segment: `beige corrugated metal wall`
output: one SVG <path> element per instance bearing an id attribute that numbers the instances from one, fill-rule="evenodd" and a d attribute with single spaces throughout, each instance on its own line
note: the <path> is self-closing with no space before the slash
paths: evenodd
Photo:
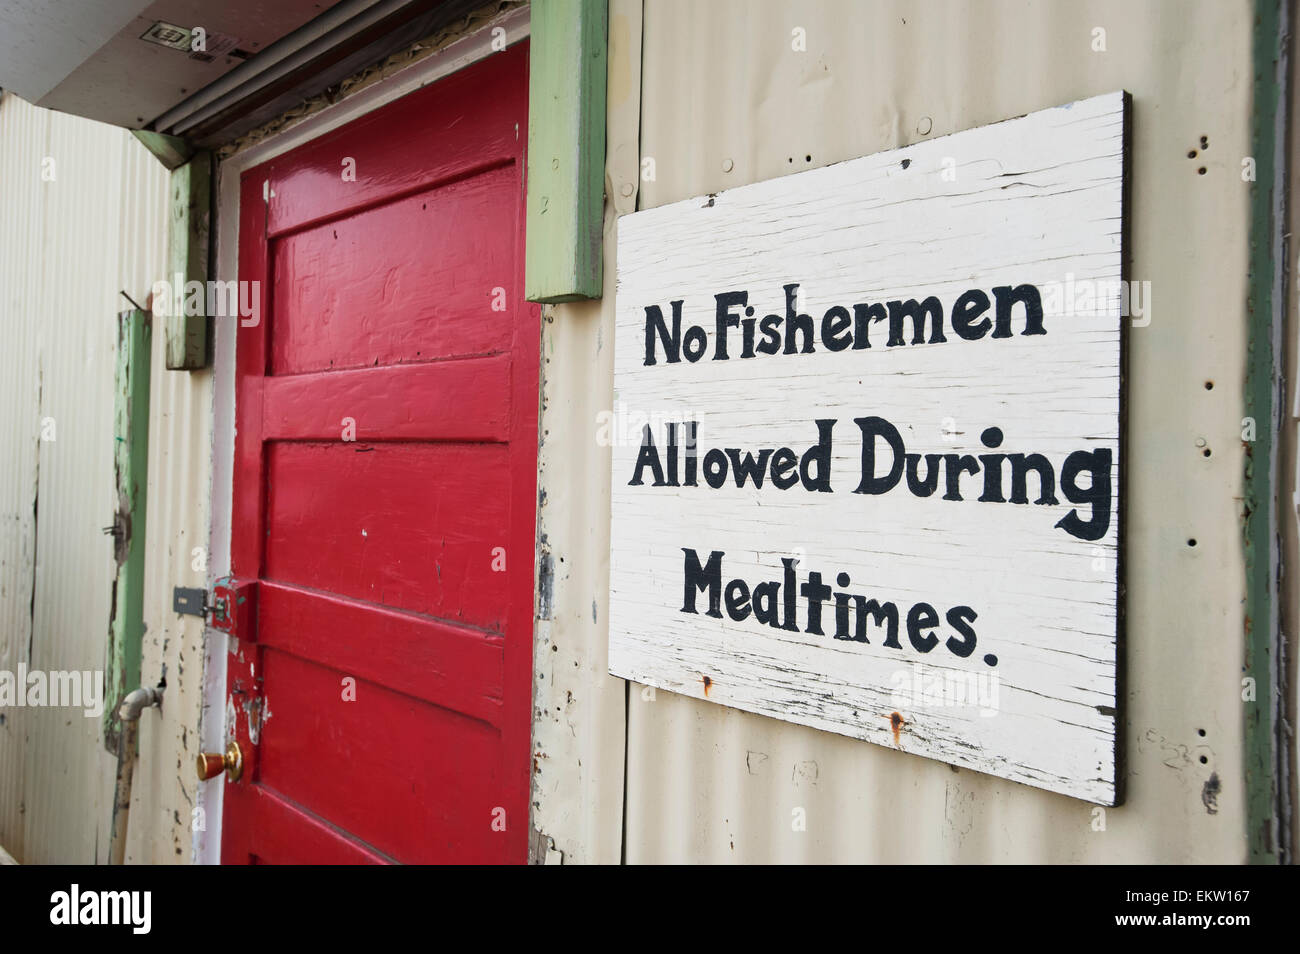
<path id="1" fill-rule="evenodd" d="M 145 632 L 142 659 L 142 680 L 147 686 L 167 682 L 162 712 L 145 713 L 141 723 L 139 759 L 133 787 L 126 864 L 188 863 L 193 860 L 193 833 L 210 820 L 193 810 L 199 805 L 194 760 L 200 749 L 199 734 L 204 672 L 204 620 L 172 612 L 174 586 L 209 589 L 208 556 L 211 466 L 212 371 L 170 371 L 165 368 L 165 339 L 159 318 L 153 344 L 144 612 Z M 162 225 L 162 249 L 167 243 Z"/>
<path id="2" fill-rule="evenodd" d="M 114 519 L 113 402 L 118 312 L 129 307 L 119 289 L 142 303 L 165 270 L 168 173 L 127 131 L 43 110 L 6 93 L 0 105 L 0 314 L 8 344 L 0 353 L 0 444 L 4 463 L 0 483 L 0 669 L 104 670 L 114 563 L 112 538 L 102 532 Z M 180 782 L 184 727 L 197 725 L 197 694 L 176 687 L 182 658 L 195 659 L 194 682 L 198 680 L 198 642 L 185 657 L 185 641 L 170 619 L 169 559 L 206 520 L 208 394 L 204 382 L 163 371 L 160 334 L 155 339 L 151 432 L 144 680 L 155 684 L 167 659 L 168 694 L 163 713 L 145 713 L 131 830 L 133 847 L 148 833 L 152 847 L 145 860 L 179 860 L 171 842 L 176 839 L 188 861 L 190 817 Z M 78 708 L 7 708 L 0 717 L 0 842 L 22 862 L 91 862 L 106 859 L 115 761 L 103 748 L 99 718 L 85 718 Z"/>
<path id="3" fill-rule="evenodd" d="M 605 300 L 546 310 L 540 518 L 543 548 L 556 573 L 537 635 L 535 824 L 570 861 L 665 860 L 1241 861 L 1245 856 L 1240 703 L 1242 562 L 1238 517 L 1248 188 L 1238 174 L 1249 147 L 1251 5 L 1247 2 L 955 3 L 713 2 L 611 0 Z M 605 674 L 609 452 L 596 444 L 600 412 L 611 408 L 615 215 L 918 141 L 1122 87 L 1134 94 L 1132 277 L 1153 282 L 1154 321 L 1131 335 L 1128 567 L 1128 803 L 1098 819 L 1089 805 L 885 749 L 660 692 L 652 697 Z M 114 321 L 123 287 L 139 300 L 163 273 L 167 174 L 126 132 L 38 110 L 8 96 L 0 106 L 0 300 L 10 345 L 0 358 L 0 448 L 0 668 L 103 668 L 111 560 L 111 430 Z M 171 586 L 203 584 L 208 519 L 211 375 L 163 371 L 160 335 L 155 342 L 147 552 L 145 683 L 168 680 L 163 713 L 145 713 L 127 860 L 188 861 L 202 646 L 201 623 L 170 613 Z M 0 727 L 0 841 L 23 861 L 90 861 L 106 855 L 112 765 L 93 721 L 62 710 L 8 710 Z M 1185 157 L 1204 134 L 1211 144 L 1196 163 Z M 639 180 L 641 158 L 654 158 L 654 180 Z M 793 29 L 805 30 L 807 52 L 790 49 Z M 44 157 L 56 159 L 56 180 L 41 181 Z M 56 440 L 39 441 L 44 417 L 53 418 Z M 806 812 L 806 831 L 791 825 L 794 808 Z M 1105 51 L 1094 51 L 1095 29 L 1105 29 Z"/>
<path id="4" fill-rule="evenodd" d="M 1246 858 L 1242 756 L 1243 559 L 1239 516 L 1249 187 L 1240 174 L 1250 149 L 1252 5 L 1246 0 L 1111 0 L 1080 3 L 725 0 L 703 4 L 675 0 L 611 1 L 605 300 L 550 308 L 545 326 L 541 533 L 556 573 L 549 614 L 538 623 L 535 824 L 570 861 L 627 861 L 1240 862 Z M 939 136 L 1121 88 L 1133 94 L 1131 278 L 1152 282 L 1153 321 L 1131 333 L 1127 510 L 1127 804 L 1101 813 L 1091 805 L 902 753 L 667 693 L 644 693 L 605 675 L 609 452 L 595 443 L 599 412 L 610 408 L 615 216 Z M 638 158 L 654 159 L 654 179 L 638 182 Z M 806 52 L 791 49 L 794 30 L 804 31 Z"/>
<path id="5" fill-rule="evenodd" d="M 30 660 L 34 576 L 35 572 L 37 464 L 41 409 L 38 324 L 31 320 L 16 320 L 42 298 L 39 291 L 40 271 L 32 268 L 31 236 L 40 234 L 42 194 L 31 185 L 40 182 L 40 161 L 44 154 L 47 122 L 43 114 L 6 95 L 0 101 L 0 311 L 10 330 L 9 347 L 0 352 L 0 458 L 4 464 L 0 476 L 0 670 L 12 673 Z M 0 844 L 20 858 L 23 852 L 24 725 L 17 710 L 0 710 Z"/>

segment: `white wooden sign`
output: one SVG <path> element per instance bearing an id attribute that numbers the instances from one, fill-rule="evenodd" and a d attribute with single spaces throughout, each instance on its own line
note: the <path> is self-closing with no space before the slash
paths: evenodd
<path id="1" fill-rule="evenodd" d="M 613 444 L 609 666 L 613 674 L 656 687 L 869 741 L 1103 804 L 1117 802 L 1116 731 L 1118 636 L 1122 313 L 1140 307 L 1121 282 L 1126 94 L 1117 92 L 912 146 L 625 216 L 619 220 L 614 412 L 601 431 Z"/>

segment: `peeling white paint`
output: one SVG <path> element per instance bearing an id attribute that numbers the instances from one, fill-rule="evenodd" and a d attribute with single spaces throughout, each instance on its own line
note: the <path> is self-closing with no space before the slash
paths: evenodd
<path id="1" fill-rule="evenodd" d="M 225 711 L 225 737 L 228 742 L 235 740 L 236 713 L 233 696 L 227 696 Z"/>

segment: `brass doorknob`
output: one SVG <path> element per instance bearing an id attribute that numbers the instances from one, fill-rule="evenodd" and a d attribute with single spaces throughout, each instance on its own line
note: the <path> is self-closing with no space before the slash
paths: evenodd
<path id="1" fill-rule="evenodd" d="M 242 752 L 237 742 L 231 741 L 227 746 L 224 754 L 214 753 L 202 753 L 197 756 L 196 764 L 199 780 L 208 780 L 225 771 L 229 781 L 234 782 L 239 779 L 242 771 Z"/>

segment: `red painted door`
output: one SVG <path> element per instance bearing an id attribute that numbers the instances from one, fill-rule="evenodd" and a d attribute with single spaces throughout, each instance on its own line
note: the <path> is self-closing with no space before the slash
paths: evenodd
<path id="1" fill-rule="evenodd" d="M 448 77 L 242 175 L 238 277 L 261 283 L 261 321 L 237 331 L 236 444 L 233 494 L 232 575 L 248 585 L 250 621 L 230 646 L 227 713 L 246 758 L 241 779 L 225 783 L 222 853 L 224 863 L 523 862 L 527 852 L 540 308 L 522 299 L 528 49 L 519 46 Z"/>

